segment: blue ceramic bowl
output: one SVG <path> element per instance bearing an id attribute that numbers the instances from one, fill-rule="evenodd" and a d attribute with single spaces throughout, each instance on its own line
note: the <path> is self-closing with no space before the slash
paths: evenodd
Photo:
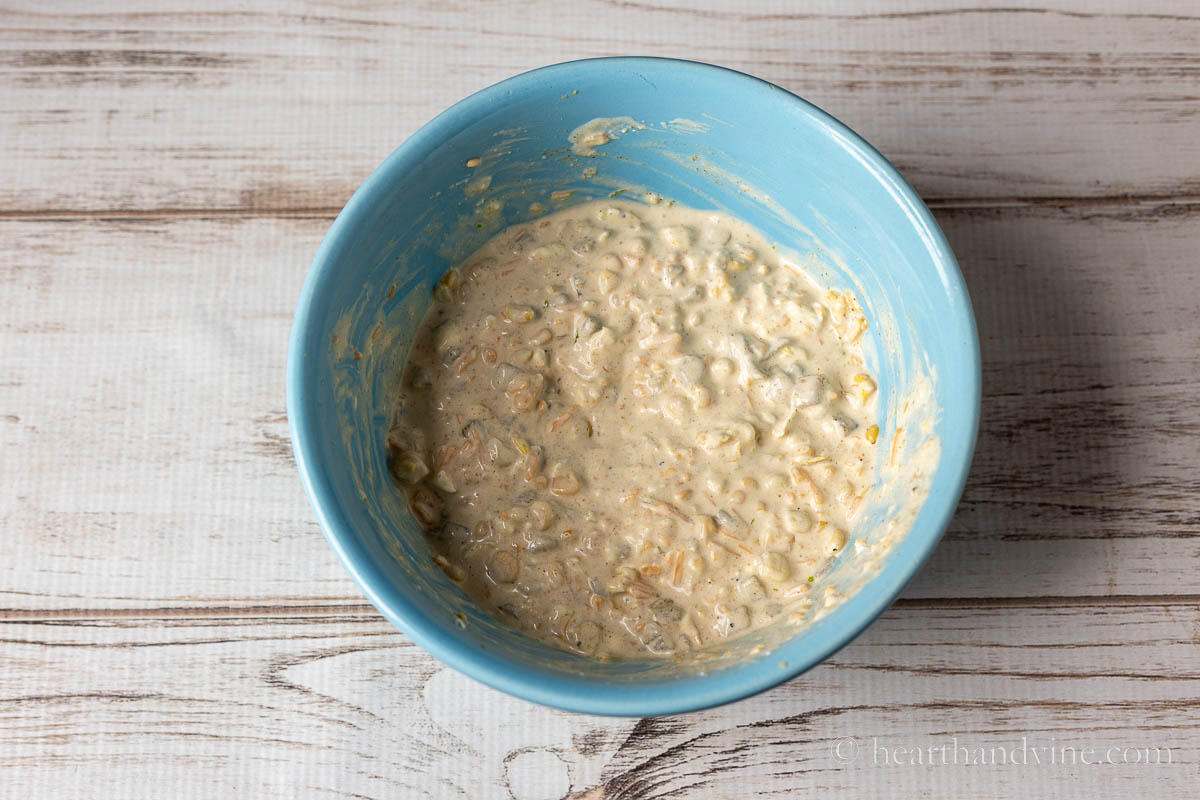
<path id="1" fill-rule="evenodd" d="M 486 89 L 454 105 L 414 134 L 370 176 L 337 217 L 315 258 L 300 297 L 291 338 L 287 382 L 289 420 L 296 461 L 315 513 L 332 547 L 368 598 L 388 619 L 438 659 L 493 688 L 546 705 L 588 713 L 642 716 L 676 713 L 728 702 L 765 690 L 818 664 L 856 636 L 891 603 L 933 550 L 952 515 L 967 476 L 977 428 L 980 398 L 980 363 L 973 315 L 962 277 L 942 233 L 914 191 L 882 156 L 840 122 L 783 89 L 744 74 L 700 63 L 648 58 L 616 58 L 570 62 L 532 71 Z M 879 447 L 888 448 L 901 401 L 923 373 L 933 386 L 927 432 L 937 437 L 941 449 L 928 497 L 907 535 L 875 562 L 853 547 L 814 586 L 812 597 L 824 598 L 830 586 L 847 598 L 800 630 L 769 629 L 738 641 L 738 647 L 703 662 L 595 662 L 534 642 L 477 609 L 434 565 L 423 536 L 387 472 L 385 438 L 395 381 L 437 278 L 496 231 L 540 212 L 622 191 L 634 200 L 648 189 L 692 207 L 722 209 L 753 224 L 780 247 L 812 262 L 831 285 L 855 289 L 871 318 L 870 367 L 879 378 L 882 419 Z M 574 128 L 599 117 L 630 117 L 646 127 L 629 131 L 586 158 L 572 151 L 567 139 Z M 852 535 L 867 543 L 878 541 L 889 513 L 886 500 L 865 511 Z"/>

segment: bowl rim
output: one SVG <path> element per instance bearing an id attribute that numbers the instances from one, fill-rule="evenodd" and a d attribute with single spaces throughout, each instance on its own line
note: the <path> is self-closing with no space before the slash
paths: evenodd
<path id="1" fill-rule="evenodd" d="M 694 61 L 657 57 L 621 56 L 561 62 L 521 73 L 476 92 L 446 109 L 411 135 L 374 170 L 343 207 L 321 243 L 301 289 L 289 341 L 286 377 L 288 421 L 294 456 L 306 494 L 323 533 L 347 572 L 383 616 L 439 661 L 491 687 L 517 697 L 562 710 L 611 716 L 647 717 L 695 711 L 750 697 L 790 680 L 827 659 L 860 634 L 886 610 L 929 558 L 953 516 L 967 479 L 977 437 L 981 404 L 981 360 L 976 324 L 965 280 L 941 229 L 917 193 L 886 158 L 850 128 L 805 99 L 768 81 L 725 67 Z M 354 536 L 319 461 L 315 389 L 303 381 L 314 300 L 336 276 L 335 256 L 344 246 L 357 217 L 367 212 L 396 176 L 415 165 L 453 133 L 473 121 L 513 89 L 551 77 L 570 81 L 572 74 L 613 67 L 641 71 L 689 72 L 696 80 L 718 80 L 747 93 L 769 92 L 774 99 L 793 104 L 874 174 L 921 235 L 949 293 L 960 300 L 961 316 L 946 321 L 951 336 L 965 338 L 970 363 L 964 364 L 966 396 L 961 397 L 970 423 L 956 462 L 943 464 L 950 476 L 926 502 L 933 505 L 930 525 L 910 530 L 876 576 L 829 615 L 846 618 L 847 626 L 823 625 L 823 636 L 798 648 L 799 634 L 773 650 L 770 659 L 757 658 L 702 674 L 624 684 L 600 684 L 586 677 L 539 671 L 498 660 L 422 614 L 397 593 Z"/>

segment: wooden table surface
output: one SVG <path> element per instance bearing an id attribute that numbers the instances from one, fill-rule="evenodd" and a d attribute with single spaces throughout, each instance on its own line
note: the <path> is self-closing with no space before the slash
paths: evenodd
<path id="1" fill-rule="evenodd" d="M 0 476 L 0 798 L 345 797 L 397 798 L 1104 797 L 1198 798 L 1200 781 L 1200 5 L 1064 0 L 1052 6 L 931 0 L 850 4 L 671 0 L 450 3 L 265 2 L 133 0 L 72 5 L 22 0 L 0 11 Z M 932 207 L 960 259 L 976 308 L 984 360 L 983 422 L 970 482 L 946 539 L 901 599 L 861 637 L 818 668 L 767 694 L 723 708 L 675 718 L 608 720 L 550 711 L 495 693 L 440 665 L 385 622 L 349 581 L 321 536 L 301 489 L 287 438 L 283 373 L 291 314 L 312 255 L 335 214 L 364 177 L 414 129 L 460 97 L 514 73 L 556 61 L 617 53 L 691 57 L 746 70 L 797 92 L 849 123 L 893 160 Z"/>

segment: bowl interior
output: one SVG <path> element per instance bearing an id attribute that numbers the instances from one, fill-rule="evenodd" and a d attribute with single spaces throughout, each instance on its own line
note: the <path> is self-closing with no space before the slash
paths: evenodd
<path id="1" fill-rule="evenodd" d="M 316 257 L 297 312 L 289 368 L 289 415 L 300 470 L 324 531 L 352 574 L 376 606 L 434 655 L 488 684 L 536 702 L 595 713 L 660 714 L 702 707 L 756 692 L 817 663 L 858 633 L 895 597 L 939 539 L 962 489 L 974 441 L 979 405 L 978 348 L 969 301 L 954 259 L 926 209 L 885 161 L 837 121 L 775 86 L 718 67 L 656 59 L 603 59 L 560 65 L 513 78 L 457 104 L 413 136 L 372 175 L 339 216 Z M 695 208 L 720 209 L 749 222 L 835 287 L 854 289 L 871 320 L 869 358 L 880 385 L 881 448 L 890 448 L 903 401 L 925 377 L 932 393 L 925 419 L 911 421 L 900 455 L 936 440 L 941 452 L 928 497 L 908 535 L 882 555 L 848 549 L 812 591 L 820 599 L 828 586 L 848 599 L 825 610 L 815 603 L 816 620 L 800 631 L 766 629 L 698 662 L 592 662 L 520 636 L 474 606 L 433 564 L 424 538 L 387 473 L 385 438 L 396 380 L 437 278 L 500 229 L 546 210 L 618 193 L 637 200 L 646 189 Z M 567 138 L 575 128 L 597 117 L 636 120 L 611 126 L 617 137 L 587 158 L 573 151 Z M 867 543 L 880 540 L 893 498 L 881 489 L 851 535 Z"/>

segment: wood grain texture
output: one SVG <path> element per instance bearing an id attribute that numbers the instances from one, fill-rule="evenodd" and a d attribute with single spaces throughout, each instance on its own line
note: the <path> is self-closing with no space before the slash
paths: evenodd
<path id="1" fill-rule="evenodd" d="M 0 582 L 0 609 L 142 608 L 362 602 L 319 533 L 299 486 L 287 437 L 283 376 L 291 312 L 306 265 L 329 219 L 171 218 L 145 220 L 0 221 L 0 234 L 12 245 L 0 254 L 0 300 L 8 311 L 0 329 L 7 370 L 0 391 L 0 432 L 10 492 L 1 498 L 0 563 L 23 565 Z M 1166 206 L 1131 209 L 957 209 L 938 213 L 968 277 L 978 316 L 985 367 L 984 416 L 977 455 L 962 505 L 946 538 L 905 596 L 911 599 L 1200 594 L 1200 489 L 1195 470 L 1195 398 L 1200 388 L 1193 355 L 1200 338 L 1200 279 L 1194 265 L 1200 242 L 1199 209 Z"/>
<path id="2" fill-rule="evenodd" d="M 272 0 L 249 7 L 226 0 L 194 8 L 145 0 L 50 11 L 43 3 L 21 2 L 0 13 L 0 70 L 6 87 L 0 134 L 8 152 L 0 168 L 0 209 L 9 212 L 194 209 L 261 210 L 339 208 L 362 180 L 403 139 L 452 102 L 495 81 L 536 66 L 584 57 L 635 54 L 703 59 L 742 69 L 797 92 L 849 123 L 893 159 L 925 197 L 941 200 L 1102 197 L 1200 198 L 1200 13 L 1192 2 L 1159 3 L 1151 14 L 1128 0 L 1069 0 L 1046 9 L 1013 2 L 963 4 L 954 0 L 788 3 L 696 3 L 691 0 L 623 0 L 466 4 L 368 4 Z"/>
<path id="3" fill-rule="evenodd" d="M 1200 272 L 1200 14 L 1195 3 L 1067 0 L 1053 5 L 917 0 L 807 3 L 610 0 L 394 4 L 323 0 L 196 4 L 141 0 L 55 7 L 23 0 L 0 11 L 0 445 L 0 798 L 319 797 L 624 800 L 774 797 L 962 798 L 966 797 L 1193 798 L 1200 780 L 1200 485 L 1196 471 Z M 301 493 L 287 437 L 283 373 L 291 315 L 306 268 L 333 215 L 378 162 L 410 133 L 456 99 L 525 68 L 616 53 L 673 56 L 718 62 L 776 82 L 823 106 L 881 147 L 931 203 L 960 260 L 974 299 L 984 358 L 983 424 L 970 482 L 946 539 L 898 603 L 851 645 L 808 674 L 757 698 L 685 717 L 615 720 L 560 713 L 504 697 L 440 665 L 377 616 L 334 560 Z"/>
<path id="4" fill-rule="evenodd" d="M 829 662 L 774 691 L 724 709 L 656 720 L 606 719 L 556 712 L 506 697 L 443 667 L 374 615 L 181 619 L 148 617 L 0 622 L 0 639 L 10 668 L 0 672 L 0 769 L 22 780 L 0 782 L 0 798 L 26 798 L 28 786 L 54 787 L 56 797 L 295 797 L 516 798 L 653 799 L 847 796 L 892 798 L 930 796 L 951 786 L 955 797 L 1006 797 L 1035 782 L 1045 797 L 1116 797 L 1140 784 L 1183 798 L 1200 773 L 1200 615 L 1195 607 L 1143 605 L 1117 608 L 1032 607 L 1016 611 L 894 609 Z M 1005 748 L 1005 759 L 1024 742 L 1026 754 L 1040 747 L 1041 764 L 964 764 Z M 1088 760 L 1116 759 L 1114 764 L 1062 764 L 1063 748 L 1089 748 Z M 922 750 L 922 765 L 912 765 L 914 747 Z"/>
<path id="5" fill-rule="evenodd" d="M 0 404 L 8 489 L 2 499 L 4 559 L 26 568 L 6 574 L 1 593 L 4 606 L 117 608 L 191 604 L 252 605 L 269 598 L 301 603 L 360 597 L 323 540 L 300 487 L 287 435 L 284 372 L 291 315 L 307 265 L 330 220 L 216 220 L 1 222 L 8 243 L 0 291 L 9 312 L 0 331 L 7 364 Z"/>

